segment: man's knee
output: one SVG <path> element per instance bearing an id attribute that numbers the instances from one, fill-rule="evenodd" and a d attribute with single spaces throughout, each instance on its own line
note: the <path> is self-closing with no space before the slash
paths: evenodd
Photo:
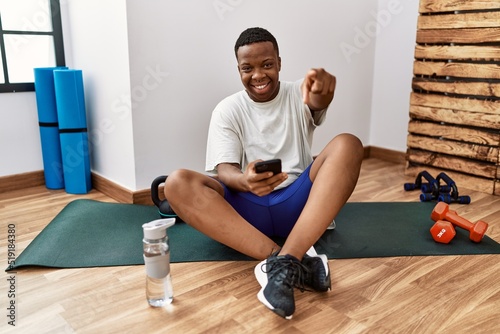
<path id="1" fill-rule="evenodd" d="M 220 186 L 219 182 L 208 176 L 188 169 L 179 169 L 171 173 L 166 180 L 164 187 L 164 191 L 165 197 L 169 199 L 186 196 L 190 197 L 195 195 L 197 193 L 204 193 L 209 189 L 217 191 L 219 193 L 223 193 L 222 186 Z"/>
<path id="2" fill-rule="evenodd" d="M 338 135 L 333 139 L 331 143 L 335 150 L 339 150 L 343 153 L 347 153 L 352 157 L 357 159 L 362 160 L 364 154 L 364 150 L 363 145 L 361 141 L 357 136 L 347 133 L 343 133 Z"/>
<path id="3" fill-rule="evenodd" d="M 164 193 L 167 198 L 174 196 L 179 193 L 178 190 L 181 189 L 185 189 L 185 187 L 193 178 L 192 171 L 185 169 L 179 169 L 171 173 L 167 178 L 164 185 Z"/>
<path id="4" fill-rule="evenodd" d="M 348 145 L 350 147 L 357 148 L 361 148 L 363 147 L 362 143 L 358 137 L 352 134 L 348 133 L 343 133 L 338 135 L 333 139 L 337 142 L 339 142 L 344 145 Z"/>

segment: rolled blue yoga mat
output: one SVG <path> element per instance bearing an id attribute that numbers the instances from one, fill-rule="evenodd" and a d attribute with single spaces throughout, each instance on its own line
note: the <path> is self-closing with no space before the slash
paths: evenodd
<path id="1" fill-rule="evenodd" d="M 91 179 L 87 127 L 82 70 L 56 70 L 53 72 L 59 127 L 60 141 L 60 145 L 62 156 L 65 185 L 66 192 L 73 194 L 81 194 L 88 193 L 91 189 Z"/>
<path id="2" fill-rule="evenodd" d="M 50 189 L 60 189 L 64 188 L 64 182 L 62 166 L 62 158 L 60 150 L 60 142 L 57 110 L 56 105 L 54 83 L 54 76 L 53 71 L 58 70 L 67 69 L 67 67 L 50 67 L 46 68 L 34 68 L 34 82 L 39 124 L 40 128 L 40 132 L 42 155 L 44 170 L 44 175 L 46 187 Z"/>
<path id="3" fill-rule="evenodd" d="M 63 167 L 66 192 L 73 194 L 83 194 L 87 193 L 91 190 L 92 186 L 91 182 L 90 163 L 88 145 L 88 136 L 87 132 L 65 132 L 60 133 L 61 149 L 63 160 Z"/>
<path id="4" fill-rule="evenodd" d="M 60 138 L 58 126 L 45 126 L 41 124 L 40 127 L 40 132 L 42 148 L 42 155 L 44 170 L 45 185 L 49 189 L 55 190 L 58 189 L 63 189 L 65 185 L 64 180 L 62 160 L 60 145 Z"/>

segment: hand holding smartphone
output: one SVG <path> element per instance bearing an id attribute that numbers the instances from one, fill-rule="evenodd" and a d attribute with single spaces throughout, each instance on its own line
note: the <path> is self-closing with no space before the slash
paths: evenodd
<path id="1" fill-rule="evenodd" d="M 261 173 L 269 171 L 273 172 L 273 175 L 281 173 L 282 170 L 281 159 L 270 159 L 272 160 L 268 160 L 255 163 L 255 169 L 256 173 Z"/>

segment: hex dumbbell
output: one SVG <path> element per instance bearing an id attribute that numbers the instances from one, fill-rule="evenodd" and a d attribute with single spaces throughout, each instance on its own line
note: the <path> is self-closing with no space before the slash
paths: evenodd
<path id="1" fill-rule="evenodd" d="M 435 242 L 448 244 L 454 237 L 455 237 L 456 233 L 452 223 L 443 220 L 439 220 L 431 227 L 430 232 Z"/>
<path id="2" fill-rule="evenodd" d="M 483 221 L 479 221 L 475 223 L 472 223 L 466 219 L 458 215 L 455 211 L 449 210 L 449 205 L 444 202 L 438 202 L 431 214 L 431 219 L 437 222 L 437 221 L 444 220 L 452 223 L 452 224 L 467 230 L 469 231 L 469 237 L 471 241 L 477 242 L 481 241 L 488 227 L 487 223 Z"/>

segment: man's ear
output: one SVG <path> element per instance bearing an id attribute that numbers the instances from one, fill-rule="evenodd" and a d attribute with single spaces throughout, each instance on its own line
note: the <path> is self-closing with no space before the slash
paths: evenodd
<path id="1" fill-rule="evenodd" d="M 281 68 L 281 57 L 278 57 L 278 69 L 280 72 Z"/>

